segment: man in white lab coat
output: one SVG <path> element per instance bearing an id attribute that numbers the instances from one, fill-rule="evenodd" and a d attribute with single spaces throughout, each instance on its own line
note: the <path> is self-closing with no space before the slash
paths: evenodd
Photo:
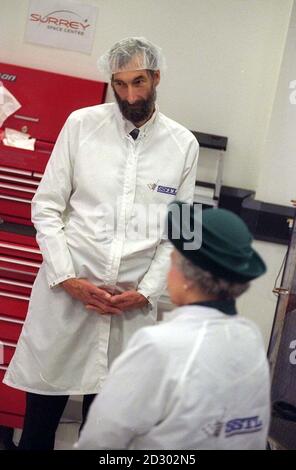
<path id="1" fill-rule="evenodd" d="M 265 449 L 270 417 L 270 388 L 269 369 L 262 337 L 256 325 L 247 319 L 238 317 L 234 300 L 248 288 L 249 282 L 265 272 L 265 264 L 252 247 L 250 233 L 241 219 L 231 212 L 221 209 L 208 209 L 203 212 L 202 229 L 197 211 L 192 207 L 187 212 L 188 204 L 178 204 L 172 205 L 181 211 L 170 211 L 169 216 L 173 230 L 168 232 L 173 245 L 172 262 L 168 277 L 168 288 L 172 301 L 179 307 L 171 313 L 173 319 L 153 327 L 143 328 L 135 334 L 120 357 L 115 360 L 102 390 L 91 406 L 88 418 L 77 445 L 78 449 L 189 449 L 202 450 Z M 201 248 L 193 247 L 192 233 L 198 236 L 198 231 L 202 232 Z"/>
<path id="2" fill-rule="evenodd" d="M 93 398 L 100 390 L 111 363 L 122 351 L 131 335 L 140 328 L 156 323 L 156 303 L 165 286 L 166 275 L 169 265 L 170 245 L 162 236 L 167 204 L 176 198 L 191 201 L 193 197 L 199 144 L 189 131 L 159 112 L 155 99 L 163 62 L 162 51 L 144 38 L 128 38 L 116 44 L 101 58 L 101 67 L 109 74 L 117 102 L 85 108 L 72 113 L 62 129 L 40 185 L 32 204 L 32 219 L 37 230 L 37 239 L 44 259 L 33 288 L 27 317 L 16 351 L 4 379 L 5 384 L 27 392 L 27 406 L 23 433 L 20 443 L 20 449 L 53 449 L 55 433 L 69 395 L 84 395 L 83 420 Z"/>

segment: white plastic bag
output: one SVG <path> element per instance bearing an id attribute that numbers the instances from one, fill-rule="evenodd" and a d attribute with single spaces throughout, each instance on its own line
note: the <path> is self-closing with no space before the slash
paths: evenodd
<path id="1" fill-rule="evenodd" d="M 5 131 L 5 136 L 3 139 L 3 144 L 9 146 L 26 149 L 29 150 L 34 150 L 35 146 L 35 143 L 36 139 L 32 138 L 31 139 L 29 134 L 26 134 L 13 129 L 6 128 Z"/>
<path id="2" fill-rule="evenodd" d="M 0 127 L 1 127 L 5 120 L 16 111 L 21 107 L 21 105 L 15 97 L 6 89 L 1 81 L 0 82 Z"/>

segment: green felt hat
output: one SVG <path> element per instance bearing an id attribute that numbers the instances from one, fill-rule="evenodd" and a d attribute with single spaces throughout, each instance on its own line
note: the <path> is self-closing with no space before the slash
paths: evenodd
<path id="1" fill-rule="evenodd" d="M 202 217 L 198 206 L 175 201 L 169 205 L 168 216 L 168 237 L 178 251 L 194 264 L 220 278 L 239 283 L 244 283 L 256 278 L 265 273 L 266 265 L 251 245 L 253 238 L 246 225 L 240 217 L 226 209 L 206 209 L 202 211 Z M 200 242 L 199 247 L 196 243 L 199 237 Z"/>

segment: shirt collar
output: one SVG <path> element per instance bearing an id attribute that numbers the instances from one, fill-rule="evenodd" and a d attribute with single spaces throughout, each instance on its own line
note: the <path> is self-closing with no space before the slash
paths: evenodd
<path id="1" fill-rule="evenodd" d="M 208 307 L 216 309 L 223 313 L 227 315 L 232 315 L 232 316 L 237 314 L 235 302 L 235 300 L 231 299 L 227 299 L 229 300 L 215 300 L 199 302 L 193 303 L 188 305 L 192 305 Z"/>
<path id="2" fill-rule="evenodd" d="M 184 321 L 184 318 L 191 319 L 193 318 L 197 320 L 210 320 L 220 318 L 224 318 L 225 320 L 232 317 L 237 318 L 237 313 L 235 305 L 235 300 L 216 300 L 210 301 L 198 302 L 179 306 L 171 312 L 170 317 L 171 321 Z"/>

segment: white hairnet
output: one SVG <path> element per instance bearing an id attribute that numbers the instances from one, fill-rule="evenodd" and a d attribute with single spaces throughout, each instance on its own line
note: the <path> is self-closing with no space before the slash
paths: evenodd
<path id="1" fill-rule="evenodd" d="M 103 74 L 109 78 L 115 73 L 122 71 L 143 70 L 143 69 L 154 70 L 159 70 L 163 71 L 165 67 L 165 60 L 161 49 L 143 37 L 130 37 L 122 40 L 113 45 L 111 49 L 98 60 L 98 67 Z"/>

